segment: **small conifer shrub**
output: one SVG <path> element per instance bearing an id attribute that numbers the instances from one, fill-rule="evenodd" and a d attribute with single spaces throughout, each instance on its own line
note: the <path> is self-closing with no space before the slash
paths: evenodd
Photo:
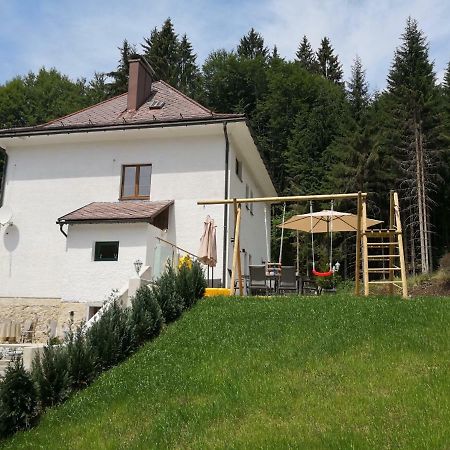
<path id="1" fill-rule="evenodd" d="M 167 265 L 166 270 L 157 281 L 152 289 L 153 294 L 161 308 L 164 319 L 167 324 L 179 318 L 184 310 L 184 303 L 183 299 L 178 292 L 176 288 L 177 279 L 177 275 L 174 270 L 170 265 Z"/>
<path id="2" fill-rule="evenodd" d="M 132 329 L 128 308 L 123 309 L 117 301 L 113 301 L 97 322 L 94 323 L 87 333 L 87 342 L 93 353 L 96 359 L 97 370 L 101 372 L 111 367 L 116 365 L 125 359 L 132 353 L 133 349 Z"/>
<path id="3" fill-rule="evenodd" d="M 66 347 L 49 345 L 44 347 L 42 355 L 38 352 L 33 360 L 32 371 L 32 376 L 35 382 L 40 404 L 43 409 L 63 402 L 71 394 L 71 382 L 68 367 L 68 353 Z"/>
<path id="4" fill-rule="evenodd" d="M 95 357 L 92 348 L 83 331 L 84 324 L 80 324 L 74 332 L 70 328 L 66 341 L 68 361 L 68 370 L 71 383 L 73 389 L 81 389 L 89 385 L 96 375 L 96 370 Z"/>
<path id="5" fill-rule="evenodd" d="M 131 323 L 134 343 L 137 348 L 146 341 L 158 336 L 161 330 L 163 320 L 161 308 L 151 289 L 146 286 L 143 286 L 138 289 L 135 296 L 132 300 L 131 315 Z"/>
<path id="6" fill-rule="evenodd" d="M 0 384 L 0 439 L 13 434 L 18 430 L 30 428 L 33 424 L 37 417 L 37 393 L 31 376 L 24 368 L 22 360 L 17 358 L 7 367 L 3 380 Z"/>
<path id="7" fill-rule="evenodd" d="M 176 289 L 179 295 L 183 298 L 184 306 L 187 310 L 195 304 L 198 299 L 203 297 L 207 283 L 202 269 L 199 262 L 195 261 L 189 265 L 184 264 L 179 267 L 176 279 Z"/>

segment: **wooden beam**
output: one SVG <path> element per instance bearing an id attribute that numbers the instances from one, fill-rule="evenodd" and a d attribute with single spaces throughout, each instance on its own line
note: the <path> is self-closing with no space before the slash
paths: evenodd
<path id="1" fill-rule="evenodd" d="M 362 250 L 363 273 L 364 293 L 365 297 L 369 295 L 369 279 L 368 264 L 368 260 L 367 255 L 368 257 L 367 237 L 366 233 L 367 227 L 367 207 L 366 200 L 365 197 L 362 201 L 362 235 L 363 243 L 362 247 L 363 251 Z"/>
<path id="2" fill-rule="evenodd" d="M 407 279 L 405 261 L 403 243 L 402 232 L 402 228 L 400 214 L 400 209 L 398 195 L 395 191 L 393 195 L 394 209 L 395 219 L 395 223 L 397 230 L 397 236 L 399 252 L 400 260 L 401 275 L 402 293 L 402 298 L 408 298 Z"/>
<path id="3" fill-rule="evenodd" d="M 239 229 L 237 230 L 237 234 L 235 234 L 235 243 L 234 241 L 235 249 L 237 245 L 237 265 L 238 277 L 239 295 L 242 296 L 243 294 L 243 288 L 242 269 L 241 262 L 240 239 L 240 223 L 239 225 Z M 239 213 L 239 217 L 241 213 L 241 204 L 237 205 L 237 203 L 234 203 L 235 215 L 236 218 Z"/>
<path id="4" fill-rule="evenodd" d="M 363 199 L 367 197 L 367 193 L 346 193 L 348 194 L 332 194 L 320 195 L 298 196 L 274 197 L 250 198 L 227 199 L 207 200 L 201 200 L 196 203 L 200 205 L 229 204 L 233 204 L 235 200 L 238 203 L 273 203 L 296 202 L 315 200 L 322 200 L 324 201 L 329 200 L 352 199 L 357 199 L 359 194 L 360 194 Z"/>
<path id="5" fill-rule="evenodd" d="M 395 226 L 395 222 L 394 199 L 394 192 L 392 189 L 390 192 L 390 199 L 389 222 L 389 229 L 393 229 Z M 389 254 L 393 256 L 395 249 L 395 244 L 394 235 L 389 236 Z M 393 284 L 394 278 L 394 272 L 391 270 L 394 264 L 394 257 L 390 256 L 389 259 L 389 268 L 390 270 L 389 275 L 389 279 Z M 391 296 L 394 294 L 394 285 L 390 284 L 388 289 Z"/>
<path id="6" fill-rule="evenodd" d="M 361 192 L 358 192 L 357 205 L 357 222 L 356 245 L 356 249 L 355 272 L 355 295 L 358 296 L 360 295 L 360 277 L 361 255 L 361 229 L 362 197 Z"/>
<path id="7" fill-rule="evenodd" d="M 236 272 L 237 264 L 239 253 L 239 246 L 235 244 L 239 242 L 239 235 L 241 215 L 241 207 L 238 208 L 236 199 L 234 199 L 235 207 L 235 220 L 234 247 L 232 263 L 232 270 L 230 284 L 230 292 L 234 293 L 234 283 L 236 276 Z"/>

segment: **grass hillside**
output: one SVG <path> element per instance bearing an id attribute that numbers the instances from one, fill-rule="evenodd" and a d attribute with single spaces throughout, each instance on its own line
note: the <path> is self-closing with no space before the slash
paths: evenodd
<path id="1" fill-rule="evenodd" d="M 8 449 L 26 449 L 193 448 L 269 448 L 339 449 L 362 448 L 378 449 L 385 448 L 448 448 L 450 442 L 450 298 L 420 298 L 411 300 L 347 298 L 343 296 L 263 299 L 205 299 L 165 331 L 161 337 L 145 346 L 127 362 L 102 375 L 96 382 L 63 405 L 48 412 L 34 430 L 18 434 L 3 445 Z"/>

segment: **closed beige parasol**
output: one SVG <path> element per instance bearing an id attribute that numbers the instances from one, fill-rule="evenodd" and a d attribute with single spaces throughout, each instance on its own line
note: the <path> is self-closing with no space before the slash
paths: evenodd
<path id="1" fill-rule="evenodd" d="M 213 219 L 208 215 L 205 220 L 204 224 L 204 228 L 202 236 L 200 240 L 200 247 L 198 253 L 198 260 L 204 264 L 210 267 L 215 267 L 217 262 L 216 230 L 216 227 Z"/>

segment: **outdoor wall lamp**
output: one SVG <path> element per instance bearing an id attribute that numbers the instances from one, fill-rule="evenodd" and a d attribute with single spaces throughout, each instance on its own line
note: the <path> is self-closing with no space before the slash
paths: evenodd
<path id="1" fill-rule="evenodd" d="M 135 270 L 137 274 L 138 276 L 141 269 L 143 264 L 141 260 L 140 259 L 136 259 L 133 264 L 134 264 Z"/>

